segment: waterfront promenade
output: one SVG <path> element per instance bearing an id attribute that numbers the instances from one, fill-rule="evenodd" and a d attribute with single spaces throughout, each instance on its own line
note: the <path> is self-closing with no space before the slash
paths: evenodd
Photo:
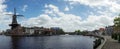
<path id="1" fill-rule="evenodd" d="M 104 36 L 106 39 L 107 40 L 102 49 L 120 49 L 120 43 L 118 43 L 118 41 L 111 38 L 111 36 Z"/>

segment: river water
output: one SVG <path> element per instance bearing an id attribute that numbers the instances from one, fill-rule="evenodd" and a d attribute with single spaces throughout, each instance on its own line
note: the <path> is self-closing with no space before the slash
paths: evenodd
<path id="1" fill-rule="evenodd" d="M 37 37 L 39 36 L 35 37 L 12 37 L 8 36 L 0 35 L 0 49 L 93 49 L 93 42 L 95 39 L 96 38 L 87 36 L 73 35 L 64 35 L 50 36 L 43 36 Z"/>

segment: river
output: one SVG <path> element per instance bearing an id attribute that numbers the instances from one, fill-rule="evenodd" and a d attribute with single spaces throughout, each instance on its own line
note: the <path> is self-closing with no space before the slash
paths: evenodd
<path id="1" fill-rule="evenodd" d="M 73 35 L 63 35 L 49 36 L 41 36 L 37 37 L 39 36 L 35 37 L 12 37 L 8 36 L 0 35 L 0 49 L 93 49 L 93 42 L 95 39 L 96 38 L 87 36 Z"/>

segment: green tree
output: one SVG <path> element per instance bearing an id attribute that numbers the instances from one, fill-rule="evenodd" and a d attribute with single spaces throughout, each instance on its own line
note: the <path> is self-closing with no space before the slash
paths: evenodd
<path id="1" fill-rule="evenodd" d="M 118 38 L 118 34 L 120 34 L 120 17 L 116 17 L 114 20 L 114 31 L 115 31 L 112 36 L 114 37 L 111 37 L 117 40 Z M 120 16 L 120 15 L 119 14 L 119 16 Z"/>
<path id="2" fill-rule="evenodd" d="M 115 33 L 119 33 L 120 29 L 120 17 L 116 17 L 114 20 L 114 27 Z M 119 16 L 120 16 L 120 15 L 119 14 Z"/>
<path id="3" fill-rule="evenodd" d="M 83 31 L 77 30 L 76 29 L 75 34 L 80 35 L 85 35 L 89 32 L 87 31 Z"/>
<path id="4" fill-rule="evenodd" d="M 114 25 L 115 29 L 120 29 L 120 17 L 116 17 L 114 20 Z"/>
<path id="5" fill-rule="evenodd" d="M 80 30 L 76 30 L 75 33 L 75 34 L 79 34 L 77 35 L 81 34 L 81 31 Z"/>
<path id="6" fill-rule="evenodd" d="M 59 34 L 64 34 L 66 33 L 62 30 L 64 29 L 60 29 L 57 31 L 61 33 Z"/>
<path id="7" fill-rule="evenodd" d="M 88 32 L 89 31 L 84 31 L 83 30 L 82 35 L 86 35 Z"/>

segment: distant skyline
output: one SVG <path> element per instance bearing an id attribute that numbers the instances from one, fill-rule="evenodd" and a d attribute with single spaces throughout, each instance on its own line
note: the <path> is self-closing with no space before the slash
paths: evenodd
<path id="1" fill-rule="evenodd" d="M 11 19 L 12 19 L 10 15 L 4 15 L 7 14 L 12 14 L 14 8 L 18 9 L 17 10 L 17 14 L 20 14 L 25 16 L 23 17 L 19 17 L 17 18 L 19 23 L 23 26 L 29 27 L 36 26 L 42 27 L 40 26 L 47 27 L 59 27 L 63 29 L 64 31 L 69 32 L 77 30 L 90 30 L 99 29 L 99 28 L 111 25 L 113 25 L 113 20 L 120 12 L 120 1 L 118 0 L 0 0 L 0 30 L 10 29 L 8 28 L 10 28 L 9 24 L 11 24 Z"/>

